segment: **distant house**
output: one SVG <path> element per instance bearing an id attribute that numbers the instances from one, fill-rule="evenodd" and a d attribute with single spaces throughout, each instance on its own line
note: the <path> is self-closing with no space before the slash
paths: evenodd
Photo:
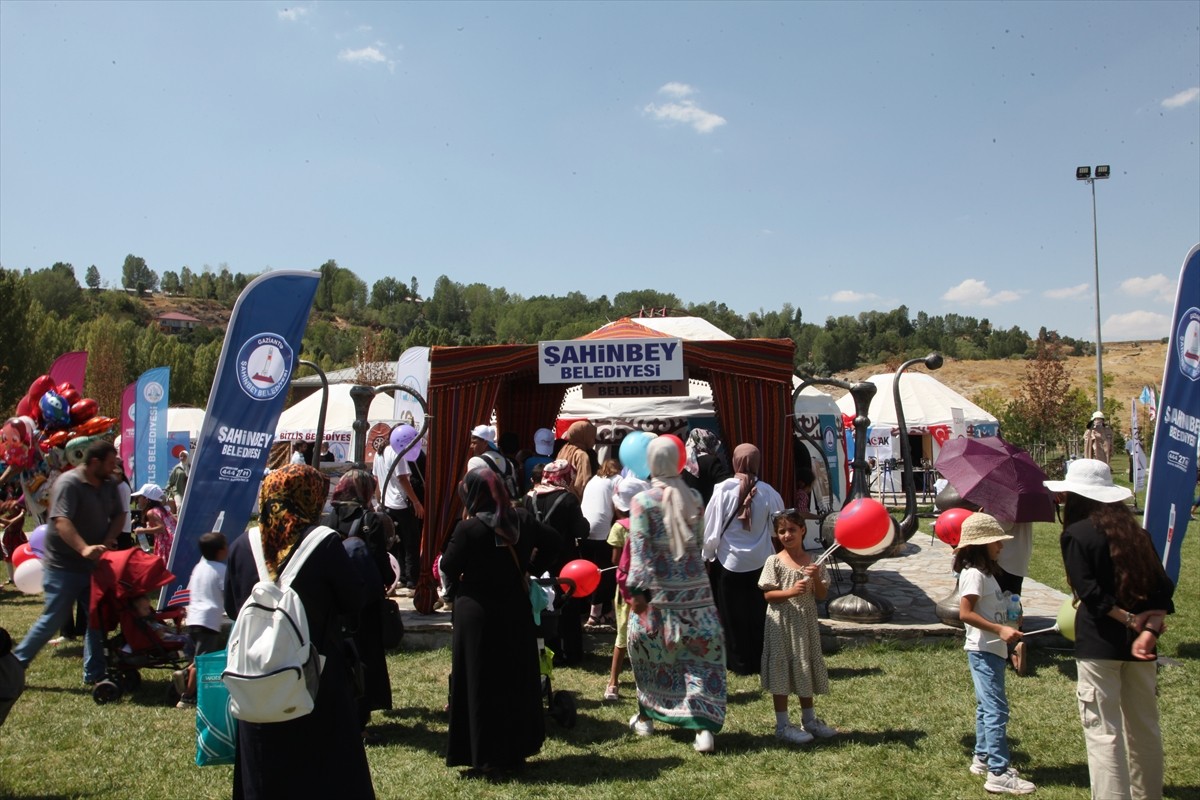
<path id="1" fill-rule="evenodd" d="M 201 320 L 186 314 L 178 312 L 166 312 L 157 316 L 156 320 L 161 329 L 165 332 L 170 333 L 176 333 L 191 330 L 201 324 Z"/>

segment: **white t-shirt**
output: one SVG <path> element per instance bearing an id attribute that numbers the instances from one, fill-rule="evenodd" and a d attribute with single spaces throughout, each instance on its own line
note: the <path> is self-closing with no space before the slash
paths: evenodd
<path id="1" fill-rule="evenodd" d="M 383 494 L 383 501 L 385 508 L 402 509 L 409 507 L 409 500 L 398 480 L 400 476 L 408 476 L 410 472 L 407 461 L 401 458 L 392 474 L 391 479 L 385 486 L 384 482 L 392 463 L 397 460 L 397 454 L 389 447 L 385 447 L 382 452 L 376 454 L 372 467 L 373 474 Z"/>
<path id="2" fill-rule="evenodd" d="M 132 516 L 130 506 L 132 489 L 126 481 L 118 479 L 116 482 L 121 505 L 120 508 L 124 511 L 123 533 L 131 533 L 132 527 Z"/>
<path id="3" fill-rule="evenodd" d="M 1007 624 L 1007 605 L 1005 596 L 995 578 L 973 567 L 968 567 L 959 574 L 959 597 L 975 596 L 979 598 L 974 610 L 985 619 L 1002 625 Z M 966 635 L 964 650 L 987 652 L 1006 658 L 1008 653 L 1007 646 L 997 635 L 968 624 L 964 624 Z"/>
<path id="4" fill-rule="evenodd" d="M 216 562 L 202 558 L 193 569 L 188 583 L 189 599 L 186 609 L 186 624 L 200 626 L 215 631 L 220 631 L 225 617 L 223 607 L 223 587 L 226 571 L 226 563 Z"/>
<path id="5" fill-rule="evenodd" d="M 602 477 L 597 475 L 592 477 L 585 487 L 581 503 L 582 512 L 589 524 L 589 540 L 606 541 L 613 522 L 613 505 L 612 501 L 615 477 Z"/>
<path id="6" fill-rule="evenodd" d="M 289 463 L 293 465 L 303 465 L 307 463 L 304 454 L 298 451 L 293 451 Z"/>
<path id="7" fill-rule="evenodd" d="M 760 480 L 755 485 L 757 491 L 751 501 L 751 519 L 748 527 L 736 518 L 740 484 L 736 476 L 716 485 L 704 515 L 704 542 L 702 552 L 705 560 L 717 559 L 726 570 L 742 573 L 761 569 L 774 550 L 772 543 L 773 514 L 784 509 L 783 499 L 774 488 Z"/>

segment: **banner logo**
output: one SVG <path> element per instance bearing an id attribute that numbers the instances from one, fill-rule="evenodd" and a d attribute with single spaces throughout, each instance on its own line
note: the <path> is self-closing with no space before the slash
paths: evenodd
<path id="1" fill-rule="evenodd" d="M 146 401 L 153 404 L 159 403 L 162 399 L 165 393 L 162 384 L 156 381 L 149 381 L 143 388 L 143 396 Z"/>
<path id="2" fill-rule="evenodd" d="M 239 350 L 237 361 L 237 377 L 242 390 L 253 399 L 263 401 L 272 399 L 287 387 L 292 365 L 293 353 L 291 348 L 283 337 L 272 333 L 262 333 L 248 339 Z"/>
<path id="3" fill-rule="evenodd" d="M 1193 381 L 1200 379 L 1200 309 L 1192 307 L 1182 314 L 1177 331 L 1177 342 L 1179 349 L 1179 369 L 1183 375 Z"/>

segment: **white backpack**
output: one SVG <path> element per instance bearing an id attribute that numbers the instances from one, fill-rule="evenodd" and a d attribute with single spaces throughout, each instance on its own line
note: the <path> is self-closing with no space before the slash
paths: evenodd
<path id="1" fill-rule="evenodd" d="M 260 578 L 240 609 L 229 636 L 226 667 L 221 677 L 229 692 L 231 713 L 238 719 L 254 723 L 282 722 L 309 714 L 313 710 L 324 660 L 311 642 L 306 612 L 299 596 L 289 587 L 310 554 L 329 536 L 338 535 L 331 528 L 320 526 L 307 535 L 292 554 L 277 584 L 270 579 L 264 559 L 260 532 L 257 527 L 247 532 Z"/>

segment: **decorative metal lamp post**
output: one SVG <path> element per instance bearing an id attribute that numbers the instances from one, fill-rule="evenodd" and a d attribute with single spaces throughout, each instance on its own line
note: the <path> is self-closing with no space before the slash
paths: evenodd
<path id="1" fill-rule="evenodd" d="M 868 567 L 882 557 L 896 554 L 911 537 L 917 528 L 915 483 L 913 478 L 911 450 L 908 444 L 906 427 L 899 390 L 899 381 L 904 370 L 921 362 L 931 371 L 942 367 L 943 360 L 941 354 L 933 353 L 925 357 L 908 360 L 896 370 L 893 387 L 898 423 L 900 427 L 905 495 L 905 515 L 902 521 L 892 520 L 896 545 L 883 553 L 870 556 L 862 556 L 844 550 L 838 553 L 838 558 L 852 567 L 851 592 L 830 601 L 828 609 L 834 620 L 864 623 L 887 622 L 895 610 L 891 602 L 870 592 L 867 587 L 869 580 Z M 855 403 L 854 433 L 855 451 L 849 501 L 869 496 L 868 467 L 866 459 L 866 445 L 870 403 L 877 391 L 875 384 L 868 382 L 851 383 L 837 379 L 808 377 L 803 380 L 793 393 L 794 398 L 808 385 L 828 385 L 846 389 Z M 824 542 L 833 543 L 837 514 L 830 514 L 823 522 L 821 535 Z"/>

